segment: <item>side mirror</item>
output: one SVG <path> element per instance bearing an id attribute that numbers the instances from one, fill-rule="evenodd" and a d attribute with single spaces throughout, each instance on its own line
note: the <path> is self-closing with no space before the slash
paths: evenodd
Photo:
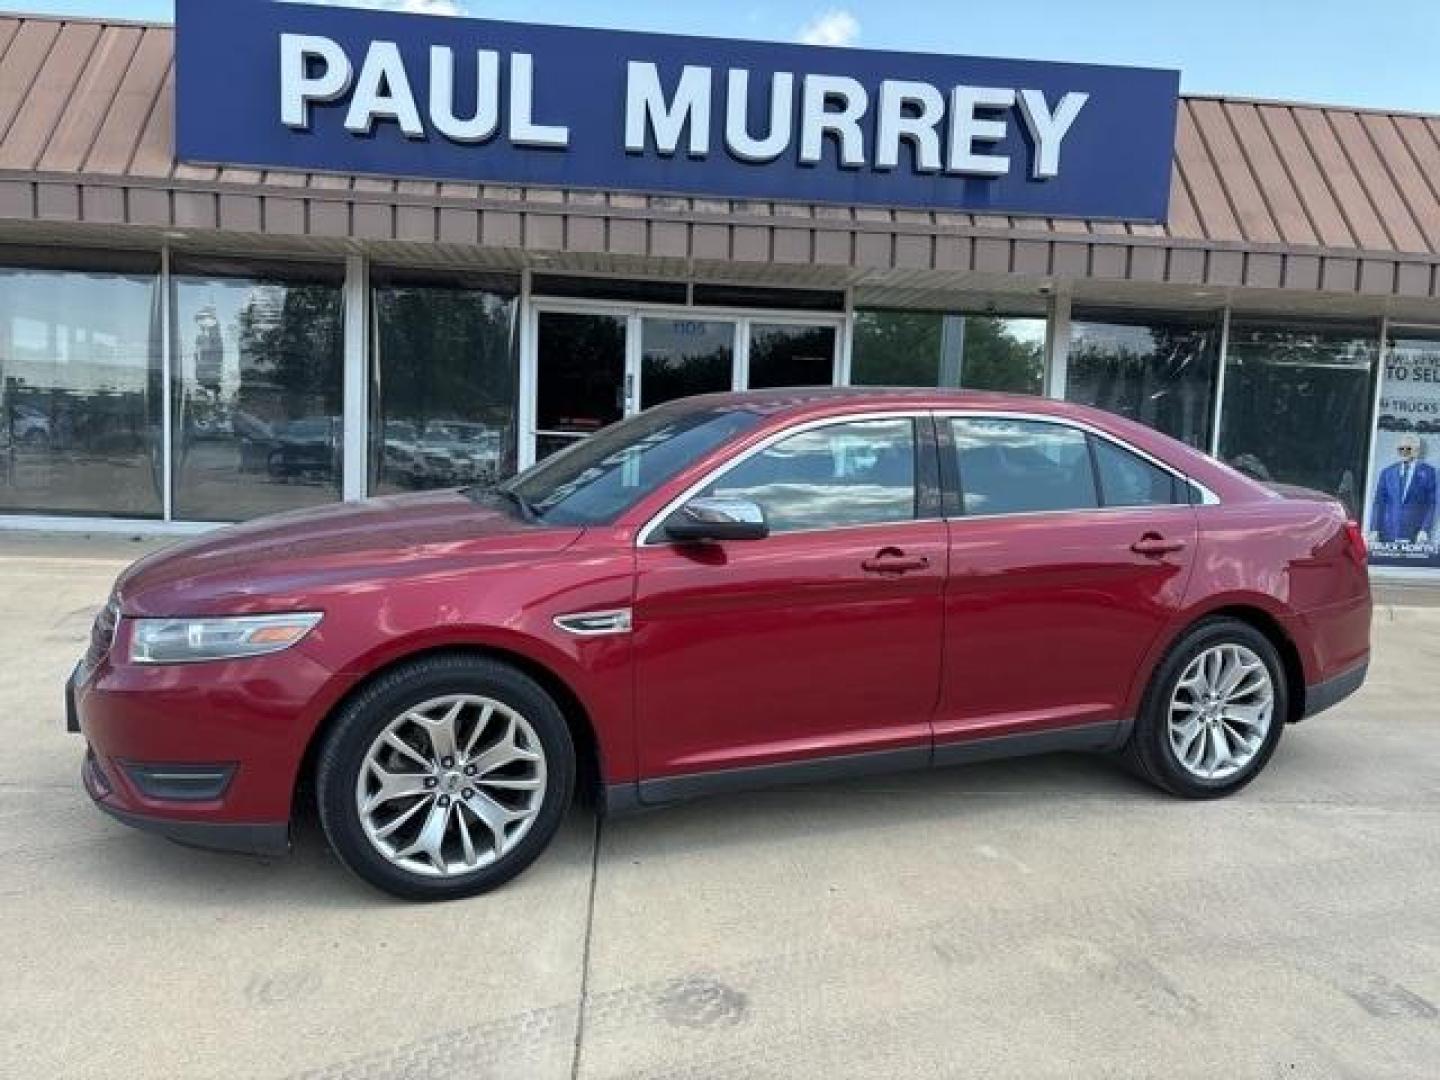
<path id="1" fill-rule="evenodd" d="M 763 511 L 760 506 L 748 500 L 736 498 L 702 498 L 689 501 L 667 520 L 664 530 L 671 539 L 684 542 L 741 540 L 758 540 L 769 536 L 769 531 Z"/>

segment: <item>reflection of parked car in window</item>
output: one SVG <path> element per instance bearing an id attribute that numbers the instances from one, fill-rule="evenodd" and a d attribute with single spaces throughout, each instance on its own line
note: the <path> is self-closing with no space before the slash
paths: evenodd
<path id="1" fill-rule="evenodd" d="M 339 418 L 330 417 L 300 419 L 277 425 L 273 445 L 267 457 L 267 470 L 272 477 L 283 478 L 317 474 L 322 478 L 332 478 L 338 475 L 341 439 Z"/>
<path id="2" fill-rule="evenodd" d="M 419 449 L 427 467 L 427 480 L 430 486 L 437 486 L 488 481 L 498 473 L 500 453 L 499 432 L 483 424 L 457 421 L 433 421 L 425 425 Z"/>
<path id="3" fill-rule="evenodd" d="M 10 409 L 11 437 L 15 445 L 33 447 L 44 446 L 50 442 L 51 426 L 49 417 L 31 405 L 17 404 Z"/>

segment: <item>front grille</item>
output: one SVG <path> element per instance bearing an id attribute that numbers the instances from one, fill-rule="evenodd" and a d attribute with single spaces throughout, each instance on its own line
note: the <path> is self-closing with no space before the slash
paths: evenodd
<path id="1" fill-rule="evenodd" d="M 86 656 L 86 666 L 92 668 L 109 653 L 114 641 L 119 620 L 118 603 L 113 597 L 97 615 L 92 628 L 90 641 Z"/>

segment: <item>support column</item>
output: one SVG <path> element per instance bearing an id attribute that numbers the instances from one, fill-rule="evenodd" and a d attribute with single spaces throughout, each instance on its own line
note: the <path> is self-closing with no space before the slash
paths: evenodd
<path id="1" fill-rule="evenodd" d="M 368 264 L 364 255 L 351 255 L 346 257 L 346 272 L 344 288 L 344 324 L 342 494 L 345 501 L 359 501 L 365 497 L 368 484 L 369 371 L 368 367 L 369 309 Z"/>
<path id="2" fill-rule="evenodd" d="M 1068 292 L 1057 292 L 1050 299 L 1047 327 L 1045 396 L 1057 399 L 1065 399 L 1068 374 L 1068 360 L 1071 332 L 1071 298 Z"/>

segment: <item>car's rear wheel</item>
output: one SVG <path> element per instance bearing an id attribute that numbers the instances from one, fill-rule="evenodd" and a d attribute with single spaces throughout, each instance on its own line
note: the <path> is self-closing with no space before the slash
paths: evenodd
<path id="1" fill-rule="evenodd" d="M 316 781 L 321 822 L 336 853 L 351 870 L 378 888 L 407 900 L 443 900 L 478 894 L 502 885 L 535 860 L 556 832 L 571 797 L 575 771 L 574 746 L 562 712 L 545 690 L 520 670 L 487 658 L 457 654 L 424 659 L 389 672 L 356 695 L 337 718 L 318 756 Z"/>
<path id="2" fill-rule="evenodd" d="M 1284 666 L 1273 643 L 1255 627 L 1234 618 L 1216 617 L 1199 622 L 1170 651 L 1154 673 L 1126 751 L 1127 760 L 1139 774 L 1169 792 L 1188 798 L 1212 798 L 1232 793 L 1249 783 L 1267 764 L 1281 736 L 1287 715 L 1288 691 Z"/>

